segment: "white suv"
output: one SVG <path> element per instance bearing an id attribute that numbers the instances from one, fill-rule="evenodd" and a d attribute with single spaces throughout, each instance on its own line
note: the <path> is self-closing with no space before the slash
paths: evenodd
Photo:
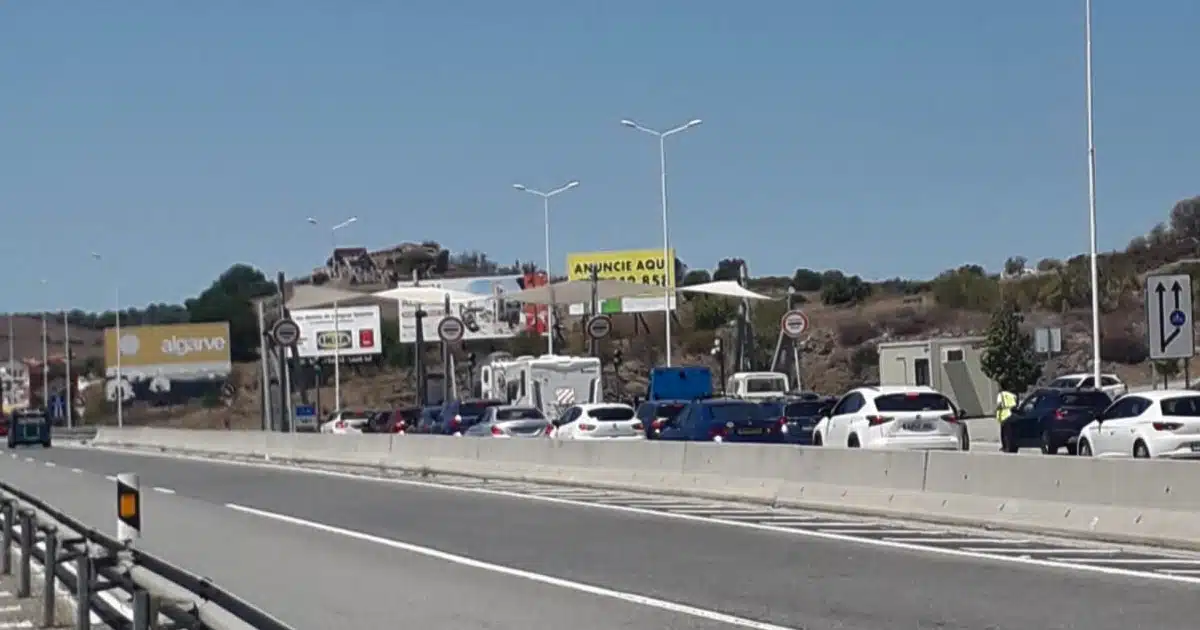
<path id="1" fill-rule="evenodd" d="M 1090 389 L 1095 387 L 1095 380 L 1092 374 L 1077 373 L 1058 376 L 1047 387 L 1054 389 Z M 1105 392 L 1113 400 L 1127 393 L 1128 387 L 1115 374 L 1101 374 L 1101 385 L 1099 389 Z"/>
<path id="2" fill-rule="evenodd" d="M 817 424 L 814 431 L 813 445 L 820 446 L 878 449 L 882 448 L 962 450 L 964 433 L 957 410 L 948 398 L 936 390 L 926 386 L 881 386 L 856 388 L 845 394 Z"/>

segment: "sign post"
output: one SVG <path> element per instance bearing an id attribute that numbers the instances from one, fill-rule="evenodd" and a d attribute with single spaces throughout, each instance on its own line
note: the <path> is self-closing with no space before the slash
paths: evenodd
<path id="1" fill-rule="evenodd" d="M 117 539 L 124 544 L 129 544 L 140 537 L 141 524 L 140 503 L 140 482 L 137 473 L 120 473 L 117 477 Z"/>
<path id="2" fill-rule="evenodd" d="M 1165 275 L 1151 275 L 1146 278 L 1145 293 L 1149 358 L 1155 360 L 1190 359 L 1195 353 L 1191 277 L 1185 273 Z"/>

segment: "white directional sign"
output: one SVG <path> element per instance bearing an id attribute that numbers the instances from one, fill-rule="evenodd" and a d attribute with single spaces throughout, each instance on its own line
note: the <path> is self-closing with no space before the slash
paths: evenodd
<path id="1" fill-rule="evenodd" d="M 1152 275 L 1146 278 L 1145 292 L 1149 356 L 1152 360 L 1181 359 L 1191 358 L 1195 352 L 1191 277 L 1186 274 Z"/>

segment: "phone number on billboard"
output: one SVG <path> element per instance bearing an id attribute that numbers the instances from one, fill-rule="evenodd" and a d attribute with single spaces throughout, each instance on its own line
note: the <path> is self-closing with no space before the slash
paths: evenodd
<path id="1" fill-rule="evenodd" d="M 665 276 L 661 275 L 648 275 L 634 276 L 635 275 L 624 276 L 611 276 L 611 279 L 625 282 L 658 286 L 665 286 L 664 280 Z"/>

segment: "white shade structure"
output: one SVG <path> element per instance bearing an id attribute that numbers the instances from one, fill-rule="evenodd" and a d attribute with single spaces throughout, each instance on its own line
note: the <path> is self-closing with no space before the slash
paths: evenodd
<path id="1" fill-rule="evenodd" d="M 442 304 L 448 295 L 452 303 L 472 302 L 489 298 L 493 296 L 441 288 L 422 286 L 414 287 L 399 287 L 373 293 L 372 296 L 378 299 L 400 301 L 425 304 Z"/>
<path id="2" fill-rule="evenodd" d="M 679 292 L 690 293 L 699 293 L 739 299 L 768 300 L 777 299 L 748 290 L 734 281 L 717 281 L 682 287 L 677 288 Z"/>
<path id="3" fill-rule="evenodd" d="M 565 281 L 506 294 L 506 299 L 532 304 L 543 305 L 556 304 L 561 305 L 590 303 L 592 296 L 592 282 L 588 280 Z M 606 279 L 602 279 L 597 282 L 597 296 L 599 300 L 632 297 L 656 296 L 661 294 L 663 287 Z"/>

